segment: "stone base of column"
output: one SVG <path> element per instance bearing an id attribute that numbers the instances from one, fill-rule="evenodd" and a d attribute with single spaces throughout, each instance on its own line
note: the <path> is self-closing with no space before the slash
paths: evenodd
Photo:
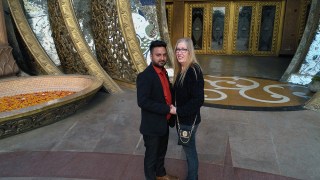
<path id="1" fill-rule="evenodd" d="M 12 48 L 9 46 L 0 46 L 0 79 L 1 77 L 17 75 L 19 72 L 20 71 L 18 66 L 12 55 Z"/>
<path id="2" fill-rule="evenodd" d="M 320 112 L 320 92 L 318 92 L 314 95 L 313 96 L 313 97 L 306 103 L 305 108 L 307 108 L 307 109 L 315 111 Z"/>

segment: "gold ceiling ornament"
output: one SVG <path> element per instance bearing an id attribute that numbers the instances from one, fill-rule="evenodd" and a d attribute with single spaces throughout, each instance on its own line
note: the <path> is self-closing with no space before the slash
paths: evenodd
<path id="1" fill-rule="evenodd" d="M 28 49 L 34 58 L 37 65 L 40 69 L 40 71 L 46 74 L 51 75 L 58 75 L 63 74 L 53 62 L 50 58 L 46 53 L 38 41 L 27 21 L 27 20 L 23 12 L 24 12 L 19 1 L 20 0 L 8 0 L 8 4 L 13 18 L 15 22 L 17 28 L 22 38 Z"/>
<path id="2" fill-rule="evenodd" d="M 73 9 L 71 0 L 59 0 L 58 2 L 63 18 L 69 34 L 74 45 L 77 51 L 88 70 L 90 74 L 94 76 L 103 81 L 103 85 L 106 90 L 111 93 L 117 93 L 122 92 L 121 88 L 114 81 L 104 70 L 98 62 L 94 55 L 92 53 L 83 36 L 79 26 Z"/>
<path id="3" fill-rule="evenodd" d="M 92 28 L 98 62 L 99 62 L 104 70 L 118 83 L 129 87 L 135 84 L 135 81 L 138 73 L 131 59 L 128 49 L 126 41 L 121 30 L 115 0 L 92 0 Z"/>
<path id="4" fill-rule="evenodd" d="M 174 55 L 173 49 L 170 38 L 167 21 L 166 12 L 165 0 L 158 0 L 156 1 L 157 13 L 158 21 L 159 25 L 158 25 L 160 33 L 160 37 L 167 43 L 167 48 L 170 65 L 170 67 L 174 68 L 174 59 L 175 53 Z"/>
<path id="5" fill-rule="evenodd" d="M 135 67 L 138 71 L 138 72 L 142 72 L 147 66 L 146 62 L 141 51 L 141 49 L 136 37 L 136 34 L 134 30 L 134 27 L 132 19 L 132 15 L 130 5 L 130 1 L 126 0 L 116 0 L 117 5 L 116 5 L 119 18 L 120 26 L 127 44 L 128 46 L 129 53 L 132 59 L 132 61 Z"/>

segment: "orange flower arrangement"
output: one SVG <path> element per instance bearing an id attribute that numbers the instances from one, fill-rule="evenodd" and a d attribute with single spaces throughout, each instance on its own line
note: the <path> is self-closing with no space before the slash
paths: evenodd
<path id="1" fill-rule="evenodd" d="M 54 99 L 57 99 L 76 93 L 72 91 L 48 91 L 46 92 L 38 92 L 32 93 L 22 94 L 11 96 L 1 97 L 0 100 L 0 112 L 2 112 L 9 111 L 36 105 L 42 103 L 47 102 Z"/>

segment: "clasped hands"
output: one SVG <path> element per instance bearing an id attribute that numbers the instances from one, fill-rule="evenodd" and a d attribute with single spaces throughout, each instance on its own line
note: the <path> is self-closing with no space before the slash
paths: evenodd
<path id="1" fill-rule="evenodd" d="M 171 104 L 170 107 L 170 114 L 174 114 L 175 116 L 176 112 L 176 107 L 175 106 Z"/>

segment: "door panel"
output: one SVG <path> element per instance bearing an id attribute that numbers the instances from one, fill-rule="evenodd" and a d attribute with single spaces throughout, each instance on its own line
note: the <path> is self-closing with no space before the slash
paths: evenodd
<path id="1" fill-rule="evenodd" d="M 191 37 L 194 43 L 197 54 L 221 54 L 244 55 L 278 55 L 280 45 L 281 25 L 283 14 L 285 0 L 279 0 L 277 1 L 262 2 L 258 1 L 226 1 L 199 3 L 195 3 L 187 2 L 185 5 L 185 17 L 187 17 L 185 24 L 185 36 Z"/>
<path id="2" fill-rule="evenodd" d="M 258 3 L 258 12 L 257 25 L 258 23 L 257 32 L 257 36 L 256 45 L 253 53 L 259 55 L 277 55 L 279 50 L 278 42 L 280 41 L 280 37 L 279 36 L 280 32 L 281 6 L 281 2 L 264 2 L 262 3 Z"/>
<path id="3" fill-rule="evenodd" d="M 243 2 L 239 3 L 236 3 L 234 11 L 235 17 L 233 33 L 233 49 L 232 53 L 235 54 L 240 54 L 244 55 L 245 54 L 247 55 L 252 53 L 252 45 L 254 26 L 255 21 L 256 3 L 248 2 Z"/>
<path id="4" fill-rule="evenodd" d="M 210 38 L 207 50 L 207 53 L 222 54 L 226 54 L 227 50 L 228 36 L 228 32 L 229 28 L 228 23 L 230 20 L 230 3 L 211 3 L 209 6 L 209 14 L 210 12 L 209 19 L 209 26 L 208 24 L 209 30 Z"/>
<path id="5" fill-rule="evenodd" d="M 207 15 L 206 16 L 207 11 L 206 4 L 189 4 L 191 5 L 187 5 L 188 9 L 186 12 L 185 17 L 187 17 L 187 36 L 191 38 L 192 39 L 194 44 L 195 52 L 199 54 L 203 54 L 206 53 L 207 41 L 204 35 L 207 35 L 207 31 L 206 22 L 208 22 Z"/>

